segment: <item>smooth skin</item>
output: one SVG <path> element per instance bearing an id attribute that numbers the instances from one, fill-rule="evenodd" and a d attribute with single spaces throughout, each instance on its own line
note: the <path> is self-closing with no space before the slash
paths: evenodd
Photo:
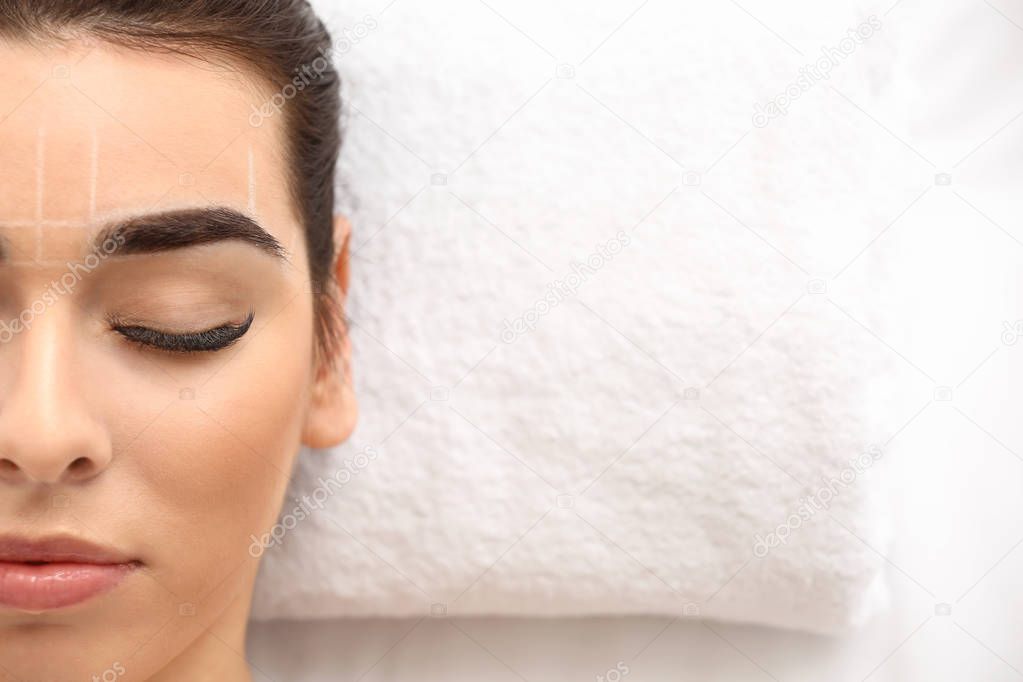
<path id="1" fill-rule="evenodd" d="M 71 607 L 34 614 L 0 606 L 0 678 L 27 682 L 58 679 L 240 681 L 252 679 L 245 658 L 245 630 L 258 563 L 249 546 L 275 523 L 300 444 L 323 449 L 349 437 L 358 411 L 347 374 L 347 341 L 332 372 L 316 361 L 313 307 L 303 233 L 287 188 L 281 115 L 250 126 L 249 113 L 272 93 L 243 67 L 78 41 L 61 45 L 0 44 L 0 229 L 6 253 L 0 268 L 0 324 L 28 313 L 26 327 L 0 344 L 0 533 L 37 537 L 61 535 L 87 539 L 138 560 L 142 565 L 112 591 Z M 147 254 L 106 255 L 68 291 L 44 301 L 47 288 L 90 254 L 94 235 L 118 220 L 156 212 L 213 206 L 228 207 L 251 217 L 287 249 L 284 261 L 238 239 Z M 110 328 L 111 315 L 164 331 L 191 332 L 242 321 L 253 311 L 252 328 L 233 345 L 220 351 L 181 354 L 137 345 Z M 347 223 L 338 219 L 336 273 L 342 301 L 347 287 Z"/>

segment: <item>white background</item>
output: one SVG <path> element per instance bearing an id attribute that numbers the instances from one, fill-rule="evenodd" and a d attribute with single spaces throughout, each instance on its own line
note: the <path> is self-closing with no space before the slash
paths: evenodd
<path id="1" fill-rule="evenodd" d="M 894 546 L 885 553 L 892 606 L 858 631 L 835 639 L 741 625 L 648 618 L 565 620 L 502 619 L 333 621 L 253 625 L 249 655 L 257 680 L 289 680 L 595 680 L 620 663 L 629 667 L 628 680 L 1023 680 L 1023 428 L 1019 413 L 1023 374 L 1023 340 L 1010 345 L 1001 337 L 1006 325 L 1022 319 L 1023 241 L 1020 144 L 1023 139 L 1023 4 L 1013 0 L 958 0 L 940 3 L 894 0 L 867 11 L 883 18 L 891 58 L 885 94 L 857 114 L 885 140 L 894 163 L 914 157 L 913 177 L 902 179 L 924 192 L 877 227 L 878 239 L 868 247 L 901 254 L 890 304 L 903 313 L 901 326 L 878 340 L 903 362 L 921 367 L 952 392 L 952 399 L 929 402 L 921 393 L 922 409 L 893 443 L 890 456 L 866 476 L 892 493 L 896 509 Z M 760 23 L 768 40 L 793 41 L 811 50 L 827 37 L 791 29 L 814 22 L 790 22 L 772 2 L 743 2 L 736 20 Z M 613 2 L 623 21 L 619 39 L 628 37 L 627 24 L 660 3 Z M 509 24 L 507 29 L 550 42 L 552 35 Z M 376 11 L 401 12 L 400 0 Z M 934 182 L 939 173 L 949 173 L 952 184 Z"/>

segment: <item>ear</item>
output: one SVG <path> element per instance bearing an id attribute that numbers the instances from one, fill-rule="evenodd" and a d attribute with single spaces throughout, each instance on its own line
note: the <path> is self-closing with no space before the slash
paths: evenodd
<path id="1" fill-rule="evenodd" d="M 314 381 L 302 438 L 303 444 L 315 449 L 327 448 L 344 442 L 354 430 L 358 414 L 358 408 L 351 376 L 351 344 L 346 328 L 340 330 L 341 337 L 335 350 L 337 357 L 323 360 L 333 360 L 332 366 L 325 362 L 314 369 Z M 349 285 L 349 245 L 351 225 L 344 216 L 336 216 L 334 223 L 334 240 L 336 255 L 333 272 L 334 278 L 334 295 L 339 307 L 338 315 L 344 311 Z M 343 318 L 337 320 L 337 324 L 343 324 Z"/>

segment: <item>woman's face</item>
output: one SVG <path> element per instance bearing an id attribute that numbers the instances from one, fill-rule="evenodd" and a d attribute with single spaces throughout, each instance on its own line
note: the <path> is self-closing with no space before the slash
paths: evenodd
<path id="1" fill-rule="evenodd" d="M 249 116 L 269 94 L 237 71 L 176 56 L 158 55 L 94 44 L 56 48 L 0 44 L 0 527 L 0 670 L 12 679 L 233 679 L 244 674 L 243 633 L 257 562 L 251 547 L 275 522 L 300 443 L 321 447 L 341 441 L 351 430 L 355 407 L 341 377 L 317 372 L 314 356 L 314 315 L 304 240 L 287 184 L 281 114 L 252 127 Z"/>

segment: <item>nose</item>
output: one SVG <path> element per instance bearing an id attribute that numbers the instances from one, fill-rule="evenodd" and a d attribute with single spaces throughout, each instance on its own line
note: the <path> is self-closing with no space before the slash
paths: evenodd
<path id="1" fill-rule="evenodd" d="M 8 340 L 9 348 L 2 348 L 2 362 L 16 363 L 16 370 L 10 373 L 12 384 L 0 398 L 0 483 L 37 484 L 81 483 L 95 477 L 110 465 L 112 450 L 108 432 L 90 413 L 82 388 L 83 369 L 76 361 L 75 345 L 68 320 L 62 318 L 60 311 L 51 309 L 14 339 Z"/>

